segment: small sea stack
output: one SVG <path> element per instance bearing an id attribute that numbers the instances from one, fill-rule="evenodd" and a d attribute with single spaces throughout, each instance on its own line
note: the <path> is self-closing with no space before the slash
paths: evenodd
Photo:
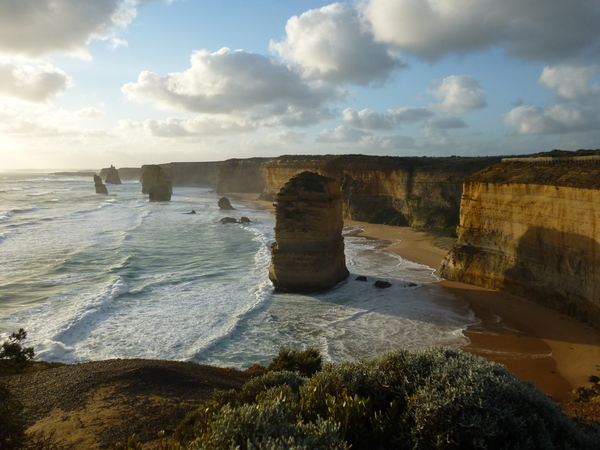
<path id="1" fill-rule="evenodd" d="M 160 165 L 146 165 L 142 167 L 142 173 L 141 177 L 142 181 L 142 193 L 149 195 L 149 201 L 170 201 L 172 194 L 172 182 Z"/>
<path id="2" fill-rule="evenodd" d="M 97 194 L 108 194 L 107 188 L 105 184 L 103 183 L 101 178 L 99 175 L 95 174 L 93 176 L 95 186 L 95 190 Z"/>
<path id="3" fill-rule="evenodd" d="M 107 169 L 107 174 L 105 179 L 105 183 L 110 184 L 122 184 L 118 171 L 112 164 L 108 170 Z"/>
<path id="4" fill-rule="evenodd" d="M 218 204 L 219 208 L 222 210 L 234 210 L 233 206 L 231 205 L 230 201 L 227 197 L 223 197 L 219 199 Z"/>
<path id="5" fill-rule="evenodd" d="M 269 277 L 277 291 L 293 293 L 308 293 L 328 289 L 345 279 L 349 274 L 345 264 L 344 245 L 342 233 L 343 226 L 341 189 L 335 180 L 309 171 L 298 174 L 289 180 L 277 195 L 275 206 L 276 210 L 275 241 L 272 245 L 272 253 Z"/>

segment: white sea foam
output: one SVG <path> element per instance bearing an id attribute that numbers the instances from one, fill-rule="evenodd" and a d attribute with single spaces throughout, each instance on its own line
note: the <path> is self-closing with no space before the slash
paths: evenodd
<path id="1" fill-rule="evenodd" d="M 4 258 L 0 261 L 0 331 L 13 331 L 23 326 L 41 359 L 73 362 L 112 358 L 138 357 L 188 360 L 242 368 L 255 363 L 267 363 L 282 347 L 303 348 L 312 345 L 322 350 L 326 358 L 333 361 L 378 355 L 395 347 L 422 348 L 433 345 L 463 346 L 467 341 L 461 331 L 475 319 L 468 308 L 436 286 L 435 270 L 382 251 L 381 242 L 350 235 L 358 228 L 346 229 L 345 248 L 350 277 L 328 292 L 305 296 L 274 293 L 268 275 L 274 220 L 271 214 L 238 203 L 229 215 L 250 217 L 250 225 L 217 223 L 225 214 L 217 208 L 218 196 L 206 189 L 176 187 L 171 203 L 149 203 L 137 183 L 126 183 L 112 188 L 118 195 L 109 198 L 90 193 L 89 180 L 59 177 L 32 182 L 25 177 L 9 186 L 25 192 L 13 191 L 11 199 L 0 198 L 0 211 L 11 212 L 5 221 L 0 220 L 0 242 Z M 36 206 L 36 197 L 27 198 L 26 193 L 52 192 L 59 202 L 44 204 L 44 210 Z M 392 282 L 390 289 L 377 289 L 372 285 L 376 278 Z M 356 281 L 358 275 L 368 276 L 369 282 Z M 7 190 L 7 186 L 0 179 L 0 190 Z M 184 214 L 194 209 L 195 215 Z"/>

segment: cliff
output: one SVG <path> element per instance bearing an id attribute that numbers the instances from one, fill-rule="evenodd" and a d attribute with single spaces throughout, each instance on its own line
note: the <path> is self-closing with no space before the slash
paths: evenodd
<path id="1" fill-rule="evenodd" d="M 343 217 L 351 219 L 379 223 L 417 227 L 444 227 L 458 225 L 460 198 L 464 179 L 488 166 L 500 162 L 501 157 L 457 157 L 439 158 L 417 157 L 390 157 L 355 155 L 337 155 L 303 156 L 263 158 L 233 159 L 217 162 L 171 163 L 160 165 L 172 181 L 174 186 L 191 186 L 215 189 L 219 194 L 236 193 L 255 193 L 265 200 L 274 201 L 280 189 L 291 178 L 304 171 L 311 171 L 333 179 L 342 187 Z"/>
<path id="2" fill-rule="evenodd" d="M 443 158 L 411 157 L 387 157 L 356 155 L 343 155 L 337 156 L 328 155 L 324 156 L 284 156 L 272 159 L 265 165 L 265 186 L 261 198 L 267 200 L 274 200 L 276 193 L 286 181 L 298 173 L 307 170 L 335 179 L 340 185 L 342 189 L 343 213 L 345 218 L 363 221 L 415 227 L 445 227 L 458 224 L 460 201 L 463 180 L 474 173 L 500 161 L 500 157 L 474 158 L 455 157 Z"/>
<path id="3" fill-rule="evenodd" d="M 254 193 L 258 194 L 262 193 L 265 187 L 265 166 L 272 159 L 268 158 L 251 158 L 247 159 L 231 159 L 222 162 L 219 167 L 216 178 L 216 190 L 220 193 Z M 283 187 L 282 183 L 279 188 Z"/>
<path id="4" fill-rule="evenodd" d="M 457 245 L 448 255 L 439 270 L 442 277 L 496 289 L 508 290 L 600 327 L 600 161 L 591 157 L 585 160 L 543 158 L 539 160 L 522 158 L 492 166 L 465 180 L 461 203 Z"/>
<path id="5" fill-rule="evenodd" d="M 272 245 L 272 255 L 269 276 L 277 291 L 286 292 L 305 293 L 328 289 L 346 278 L 349 273 L 345 264 L 344 245 L 342 233 L 343 225 L 341 191 L 335 180 L 307 171 L 290 179 L 281 189 L 277 196 L 276 210 L 275 241 Z"/>
<path id="6" fill-rule="evenodd" d="M 161 167 L 170 179 L 174 186 L 191 187 L 201 187 L 214 189 L 216 187 L 217 171 L 223 162 L 172 162 L 174 163 L 160 164 Z"/>

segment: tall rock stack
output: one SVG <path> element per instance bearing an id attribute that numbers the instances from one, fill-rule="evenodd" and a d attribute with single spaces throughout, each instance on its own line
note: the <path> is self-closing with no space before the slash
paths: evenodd
<path id="1" fill-rule="evenodd" d="M 142 192 L 149 195 L 149 201 L 170 201 L 172 193 L 172 182 L 163 169 L 158 165 L 146 165 L 142 167 Z"/>
<path id="2" fill-rule="evenodd" d="M 97 194 L 108 194 L 108 192 L 106 186 L 102 181 L 101 177 L 99 175 L 95 174 L 94 175 L 93 179 L 94 177 L 95 190 Z"/>
<path id="3" fill-rule="evenodd" d="M 335 180 L 310 172 L 304 172 L 290 179 L 280 191 L 276 199 L 276 211 L 275 242 L 272 246 L 272 255 L 269 276 L 277 291 L 283 292 L 306 293 L 330 288 L 347 277 L 349 273 L 345 264 L 344 245 L 342 233 L 343 224 L 342 213 L 342 195 L 340 187 Z"/>
<path id="4" fill-rule="evenodd" d="M 105 177 L 105 182 L 111 184 L 122 184 L 119 174 L 116 168 L 112 165 L 111 166 L 107 172 L 106 179 Z"/>

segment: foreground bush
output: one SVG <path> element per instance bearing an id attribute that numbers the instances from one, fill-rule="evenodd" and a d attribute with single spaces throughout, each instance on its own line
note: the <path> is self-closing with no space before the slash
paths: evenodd
<path id="1" fill-rule="evenodd" d="M 27 333 L 22 327 L 18 332 L 14 332 L 9 336 L 8 340 L 3 343 L 0 349 L 0 359 L 6 359 L 18 364 L 25 363 L 34 357 L 34 351 L 33 347 L 23 347 L 22 341 L 26 339 Z"/>
<path id="2" fill-rule="evenodd" d="M 310 379 L 290 372 L 272 372 L 249 381 L 240 392 L 218 393 L 212 403 L 190 415 L 179 432 L 190 448 L 215 449 L 233 448 L 250 449 L 260 448 L 335 449 L 346 448 L 391 449 L 585 449 L 600 448 L 600 438 L 596 435 L 588 435 L 579 428 L 546 396 L 529 384 L 521 382 L 503 366 L 455 350 L 435 349 L 422 352 L 397 351 L 373 360 L 326 365 Z"/>

